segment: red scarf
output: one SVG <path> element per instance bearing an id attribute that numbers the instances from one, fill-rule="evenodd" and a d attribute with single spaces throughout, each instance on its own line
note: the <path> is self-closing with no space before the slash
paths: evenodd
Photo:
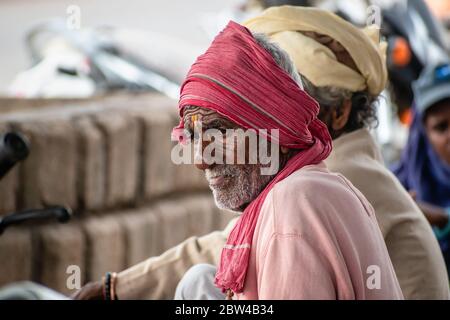
<path id="1" fill-rule="evenodd" d="M 302 150 L 292 157 L 260 194 L 246 208 L 231 232 L 223 249 L 215 281 L 216 285 L 224 290 L 230 289 L 237 293 L 242 292 L 250 256 L 253 236 L 261 207 L 268 193 L 275 184 L 306 165 L 318 163 L 327 157 L 331 151 L 331 139 L 326 126 L 317 117 L 319 107 L 318 103 L 299 87 L 289 74 L 279 67 L 271 55 L 257 43 L 248 29 L 232 21 L 227 26 L 214 40 L 209 48 L 192 66 L 182 86 L 179 104 L 181 118 L 184 106 L 193 105 L 215 111 L 246 129 L 267 129 L 279 129 L 279 140 L 275 143 L 290 148 Z M 182 119 L 175 132 L 179 132 L 183 127 Z"/>

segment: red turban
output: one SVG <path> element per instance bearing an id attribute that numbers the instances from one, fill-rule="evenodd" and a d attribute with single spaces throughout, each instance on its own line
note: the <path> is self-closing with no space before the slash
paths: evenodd
<path id="1" fill-rule="evenodd" d="M 273 129 L 279 129 L 279 145 L 302 150 L 292 157 L 260 194 L 246 208 L 228 238 L 227 243 L 222 251 L 221 259 L 216 276 L 216 284 L 224 290 L 230 289 L 238 293 L 242 291 L 250 255 L 252 238 L 261 207 L 267 194 L 275 184 L 306 165 L 318 163 L 327 157 L 331 151 L 331 139 L 326 126 L 317 117 L 319 107 L 318 103 L 299 87 L 289 74 L 278 65 L 270 54 L 258 44 L 248 29 L 232 21 L 227 26 L 214 40 L 209 48 L 192 66 L 182 86 L 179 104 L 181 118 L 185 106 L 191 105 L 213 110 L 246 129 L 265 129 L 269 132 Z M 183 128 L 183 119 L 174 132 Z"/>

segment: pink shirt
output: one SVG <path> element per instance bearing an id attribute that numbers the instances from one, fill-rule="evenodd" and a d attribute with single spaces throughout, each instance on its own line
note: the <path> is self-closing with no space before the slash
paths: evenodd
<path id="1" fill-rule="evenodd" d="M 324 163 L 304 167 L 276 185 L 268 195 L 262 207 L 253 238 L 250 262 L 242 294 L 235 295 L 235 298 L 244 300 L 249 299 L 404 299 L 386 248 L 383 237 L 378 226 L 373 209 L 361 193 L 342 175 L 329 172 Z"/>

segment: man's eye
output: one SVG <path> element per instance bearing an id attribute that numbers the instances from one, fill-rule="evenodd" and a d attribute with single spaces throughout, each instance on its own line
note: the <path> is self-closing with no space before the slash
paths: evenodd
<path id="1" fill-rule="evenodd" d="M 210 129 L 211 130 L 218 131 L 222 134 L 225 135 L 227 132 L 227 128 L 223 127 L 208 127 L 210 128 L 206 128 L 206 130 Z"/>

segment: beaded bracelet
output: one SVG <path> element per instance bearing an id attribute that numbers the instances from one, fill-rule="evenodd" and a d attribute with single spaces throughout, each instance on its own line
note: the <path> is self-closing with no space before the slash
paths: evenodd
<path id="1" fill-rule="evenodd" d="M 110 294 L 111 300 L 117 300 L 117 298 L 115 290 L 116 281 L 117 275 L 116 273 L 112 273 L 111 275 L 110 286 Z"/>
<path id="2" fill-rule="evenodd" d="M 115 300 L 117 299 L 115 291 L 115 283 L 117 274 L 115 273 L 107 272 L 104 277 L 103 280 L 103 291 L 104 299 L 107 300 Z"/>

